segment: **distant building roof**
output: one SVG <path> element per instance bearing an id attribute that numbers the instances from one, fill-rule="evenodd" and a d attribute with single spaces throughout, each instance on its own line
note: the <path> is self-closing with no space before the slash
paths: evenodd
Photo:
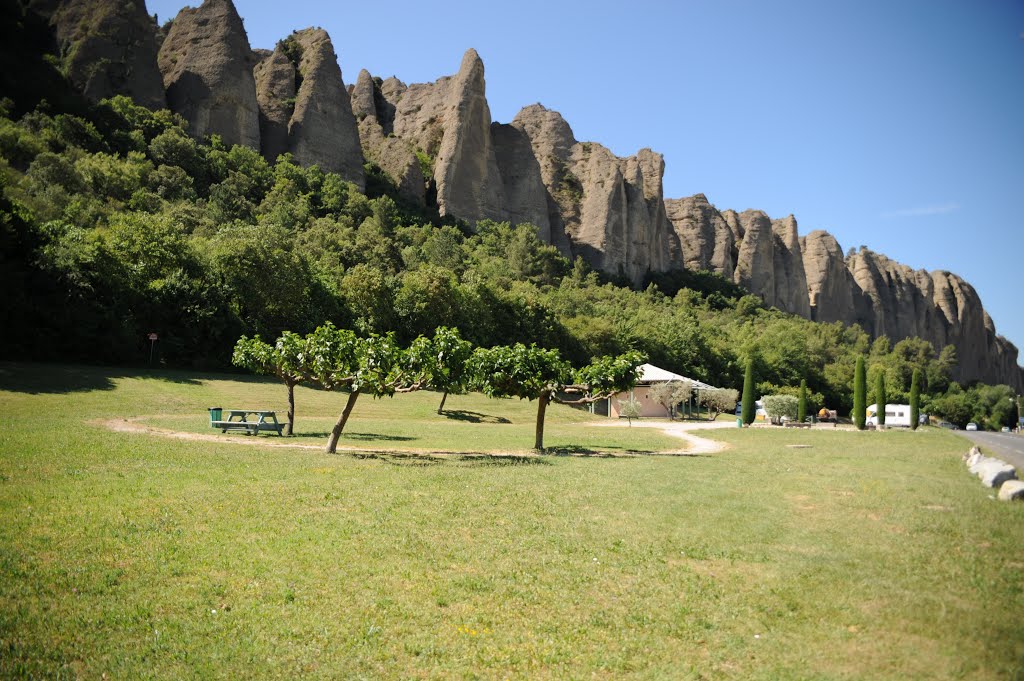
<path id="1" fill-rule="evenodd" d="M 640 366 L 639 383 L 654 383 L 674 381 L 690 381 L 695 389 L 710 389 L 715 387 L 703 382 L 680 375 L 655 366 L 650 364 L 644 364 Z"/>

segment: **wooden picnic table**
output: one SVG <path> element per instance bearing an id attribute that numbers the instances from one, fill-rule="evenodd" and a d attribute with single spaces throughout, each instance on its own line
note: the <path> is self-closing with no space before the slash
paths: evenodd
<path id="1" fill-rule="evenodd" d="M 244 409 L 227 409 L 222 411 L 222 416 L 226 414 L 226 419 L 211 422 L 212 427 L 221 429 L 223 434 L 230 430 L 245 430 L 247 434 L 256 435 L 262 430 L 269 431 L 276 431 L 280 437 L 285 424 L 278 422 L 275 411 Z"/>

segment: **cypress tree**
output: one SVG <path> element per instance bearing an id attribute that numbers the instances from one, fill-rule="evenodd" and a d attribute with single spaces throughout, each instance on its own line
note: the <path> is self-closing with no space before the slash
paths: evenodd
<path id="1" fill-rule="evenodd" d="M 856 361 L 854 384 L 854 396 L 853 419 L 856 426 L 859 430 L 864 430 L 865 426 L 866 412 L 866 374 L 863 356 L 859 356 Z"/>
<path id="2" fill-rule="evenodd" d="M 742 421 L 745 425 L 749 425 L 754 421 L 756 412 L 753 393 L 754 389 L 753 380 L 753 363 L 752 359 L 748 359 L 746 367 L 741 402 L 742 406 L 741 417 Z"/>
<path id="3" fill-rule="evenodd" d="M 912 431 L 918 429 L 920 396 L 920 382 L 921 374 L 920 369 L 915 369 L 913 373 L 910 394 L 910 418 Z"/>
<path id="4" fill-rule="evenodd" d="M 884 371 L 878 374 L 876 381 L 875 394 L 877 425 L 885 425 L 885 410 L 887 398 L 885 387 Z"/>
<path id="5" fill-rule="evenodd" d="M 802 423 L 805 421 L 807 414 L 807 390 L 806 379 L 801 379 L 798 408 L 798 422 Z"/>

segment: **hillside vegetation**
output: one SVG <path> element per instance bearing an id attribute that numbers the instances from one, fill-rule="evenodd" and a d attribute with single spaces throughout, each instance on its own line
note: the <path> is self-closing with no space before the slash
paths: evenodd
<path id="1" fill-rule="evenodd" d="M 598 356 L 639 349 L 656 365 L 718 386 L 738 386 L 746 356 L 755 357 L 759 394 L 792 391 L 806 377 L 813 407 L 827 406 L 848 414 L 854 356 L 868 354 L 872 372 L 886 371 L 889 401 L 906 400 L 914 367 L 925 375 L 923 409 L 965 422 L 973 418 L 994 427 L 1013 421 L 1010 388 L 987 389 L 969 398 L 949 379 L 957 357 L 951 345 L 938 354 L 928 342 L 910 338 L 891 346 L 885 337 L 872 343 L 860 327 L 815 323 L 771 309 L 730 282 L 705 271 L 660 275 L 639 292 L 589 270 L 581 260 L 571 263 L 538 239 L 532 226 L 482 222 L 475 231 L 402 204 L 384 176 L 367 165 L 370 187 L 366 194 L 317 167 L 301 168 L 285 155 L 272 165 L 250 148 L 198 143 L 185 133 L 182 119 L 164 110 L 154 113 L 121 97 L 90 107 L 82 116 L 51 111 L 45 104 L 15 120 L 10 102 L 0 122 L 0 163 L 3 281 L 6 289 L 25 292 L 7 302 L 6 355 L 42 359 L 59 358 L 134 365 L 148 360 L 147 332 L 158 332 L 157 361 L 168 366 L 228 367 L 233 342 L 243 334 L 274 338 L 283 330 L 305 333 L 327 320 L 363 333 L 394 331 L 403 343 L 442 325 L 457 327 L 467 339 L 480 346 L 520 342 L 555 348 L 578 365 Z M 952 390 L 949 409 L 937 399 Z"/>

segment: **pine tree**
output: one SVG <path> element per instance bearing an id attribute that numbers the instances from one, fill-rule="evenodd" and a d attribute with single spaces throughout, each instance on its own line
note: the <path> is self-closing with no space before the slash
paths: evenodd
<path id="1" fill-rule="evenodd" d="M 856 361 L 854 384 L 854 396 L 853 419 L 856 426 L 859 430 L 864 430 L 865 426 L 866 412 L 866 374 L 863 356 L 859 356 Z"/>
<path id="2" fill-rule="evenodd" d="M 801 423 L 805 422 L 807 414 L 807 388 L 806 379 L 802 379 L 801 382 L 799 395 L 798 414 L 797 420 Z"/>
<path id="3" fill-rule="evenodd" d="M 745 425 L 749 425 L 754 422 L 756 412 L 754 400 L 753 369 L 753 361 L 748 359 L 746 367 L 741 401 L 742 407 L 741 417 L 742 421 Z"/>
<path id="4" fill-rule="evenodd" d="M 911 427 L 914 431 L 918 428 L 920 405 L 920 385 L 921 373 L 920 369 L 915 369 L 913 373 L 910 394 L 910 415 Z"/>
<path id="5" fill-rule="evenodd" d="M 885 426 L 886 406 L 887 398 L 886 394 L 884 370 L 877 375 L 875 390 L 876 417 L 878 425 Z"/>

